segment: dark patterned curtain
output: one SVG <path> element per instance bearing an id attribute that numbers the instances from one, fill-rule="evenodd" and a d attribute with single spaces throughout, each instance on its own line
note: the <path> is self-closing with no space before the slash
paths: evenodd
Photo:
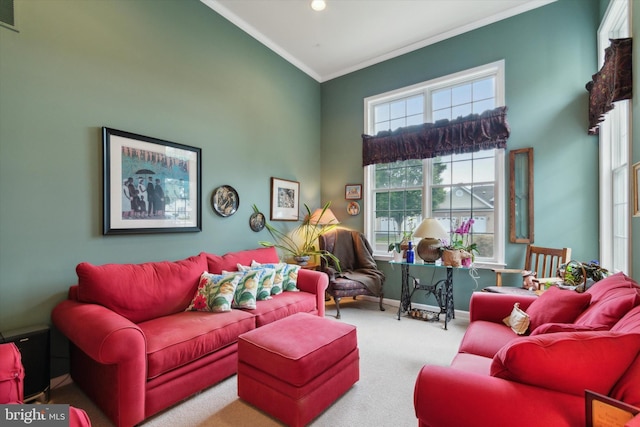
<path id="1" fill-rule="evenodd" d="M 587 83 L 586 88 L 589 92 L 589 125 L 588 134 L 593 135 L 599 134 L 599 123 L 605 119 L 604 115 L 614 108 L 613 102 L 626 99 L 631 99 L 632 95 L 632 38 L 627 38 L 609 40 L 611 44 L 605 51 L 605 58 L 604 63 L 600 71 L 592 76 L 593 80 Z"/>
<path id="2" fill-rule="evenodd" d="M 499 148 L 504 148 L 510 133 L 510 129 L 506 117 L 507 106 L 485 111 L 481 115 L 475 114 L 453 120 L 445 120 L 402 128 L 392 131 L 381 131 L 375 136 L 363 134 L 363 165 L 389 163 L 402 160 L 431 158 L 438 156 L 474 152 L 484 149 Z"/>

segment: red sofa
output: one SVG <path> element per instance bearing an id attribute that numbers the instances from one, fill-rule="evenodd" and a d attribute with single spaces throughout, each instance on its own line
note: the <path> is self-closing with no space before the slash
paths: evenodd
<path id="1" fill-rule="evenodd" d="M 557 427 L 585 426 L 585 390 L 591 390 L 640 408 L 640 286 L 620 272 L 596 283 L 583 294 L 552 288 L 540 297 L 478 292 L 473 294 L 470 303 L 470 324 L 450 367 L 427 365 L 422 368 L 417 378 L 414 391 L 415 412 L 421 427 L 518 426 L 522 427 L 547 425 Z M 528 314 L 531 325 L 524 335 L 517 334 L 502 320 L 509 317 L 516 302 Z M 640 415 L 626 425 L 640 426 Z"/>
<path id="2" fill-rule="evenodd" d="M 267 300 L 257 302 L 257 308 L 252 310 L 236 309 L 222 313 L 187 311 L 204 271 L 217 274 L 237 270 L 237 265 L 250 265 L 254 261 L 261 263 L 279 263 L 275 248 L 262 248 L 231 253 L 221 256 L 203 253 L 180 261 L 137 264 L 109 264 L 98 267 L 84 262 L 77 266 L 78 284 L 70 288 L 68 299 L 58 304 L 52 312 L 52 322 L 70 341 L 71 377 L 117 426 L 130 427 L 237 372 L 237 337 L 243 333 L 298 312 L 305 312 L 324 316 L 324 293 L 328 283 L 327 275 L 315 271 L 299 270 L 297 280 L 298 292 L 283 292 Z"/>

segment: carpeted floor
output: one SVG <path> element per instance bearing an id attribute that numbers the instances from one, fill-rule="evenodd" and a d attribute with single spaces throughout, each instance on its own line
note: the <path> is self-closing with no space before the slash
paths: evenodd
<path id="1" fill-rule="evenodd" d="M 357 327 L 358 343 L 360 351 L 360 380 L 345 394 L 316 419 L 311 425 L 336 427 L 347 426 L 413 427 L 417 425 L 413 407 L 413 390 L 417 373 L 424 364 L 449 365 L 455 354 L 468 323 L 466 319 L 454 319 L 449 324 L 449 329 L 445 332 L 442 322 L 428 322 L 404 317 L 397 321 L 397 307 L 387 305 L 384 312 L 379 311 L 377 303 L 372 301 L 344 299 L 341 305 L 342 322 L 353 324 Z M 237 427 L 261 427 L 282 426 L 277 420 L 243 402 L 237 396 L 236 375 L 145 421 L 141 427 L 192 427 L 196 426 Z M 67 403 L 84 409 L 88 414 L 94 427 L 112 427 L 112 425 L 95 405 L 72 383 L 64 383 L 55 387 L 51 393 L 51 403 Z M 335 318 L 335 305 L 328 301 L 326 317 Z"/>

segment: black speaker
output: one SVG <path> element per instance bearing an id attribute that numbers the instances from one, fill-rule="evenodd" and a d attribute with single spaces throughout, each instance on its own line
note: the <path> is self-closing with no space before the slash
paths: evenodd
<path id="1" fill-rule="evenodd" d="M 27 402 L 38 400 L 46 403 L 49 401 L 50 381 L 50 334 L 49 327 L 45 325 L 40 325 L 7 331 L 2 333 L 3 342 L 13 342 L 18 348 L 21 354 L 22 363 L 25 371 L 24 386 L 24 401 Z"/>

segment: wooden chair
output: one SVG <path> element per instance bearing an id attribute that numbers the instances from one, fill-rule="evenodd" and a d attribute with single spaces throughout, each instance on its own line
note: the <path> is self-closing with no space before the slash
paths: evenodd
<path id="1" fill-rule="evenodd" d="M 536 272 L 535 281 L 541 283 L 558 280 L 557 275 L 557 270 L 560 265 L 571 260 L 571 248 L 565 248 L 559 249 L 528 245 L 526 251 L 524 269 L 493 269 L 496 275 L 496 282 L 495 286 L 491 286 L 484 289 L 485 291 L 501 293 L 513 293 L 514 287 L 502 287 L 502 274 L 515 273 L 522 276 L 524 271 L 531 271 Z"/>

